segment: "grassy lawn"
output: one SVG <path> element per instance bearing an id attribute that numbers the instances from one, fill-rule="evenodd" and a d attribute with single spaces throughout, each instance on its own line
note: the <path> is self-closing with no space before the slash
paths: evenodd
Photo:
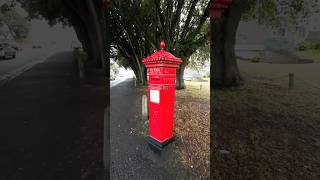
<path id="1" fill-rule="evenodd" d="M 296 90 L 289 92 L 287 88 L 281 86 L 265 78 L 274 75 L 264 71 L 259 73 L 259 69 L 255 72 L 260 75 L 253 78 L 251 73 L 246 73 L 251 76 L 244 75 L 246 82 L 245 86 L 239 88 L 220 91 L 215 91 L 213 99 L 215 100 L 213 110 L 215 115 L 214 120 L 215 137 L 219 137 L 212 140 L 214 143 L 213 151 L 214 149 L 212 169 L 213 173 L 210 175 L 219 179 L 319 179 L 320 175 L 320 134 L 319 130 L 320 126 L 320 91 L 316 89 L 300 90 Z M 274 70 L 270 69 L 268 70 L 274 73 Z M 243 70 L 250 71 L 250 70 L 243 68 Z"/>
<path id="2" fill-rule="evenodd" d="M 288 87 L 288 77 L 289 73 L 294 73 L 294 75 L 297 79 L 295 82 L 296 85 L 305 87 L 308 84 L 313 84 L 320 87 L 320 63 L 297 64 L 281 64 L 259 63 L 253 63 L 248 61 L 238 60 L 239 68 L 243 76 L 260 77 L 260 79 L 274 79 L 274 82 L 280 84 L 284 85 L 284 87 Z M 306 83 L 302 82 L 305 81 Z"/>
<path id="3" fill-rule="evenodd" d="M 316 50 L 312 49 L 314 50 L 299 51 L 297 53 L 298 56 L 302 58 L 308 59 L 312 59 L 318 62 L 320 62 L 320 50 Z"/>
<path id="4" fill-rule="evenodd" d="M 208 99 L 209 101 L 210 97 L 210 79 L 207 80 L 203 82 L 191 81 L 185 81 L 186 89 L 182 90 L 180 90 L 176 91 L 176 95 L 179 96 L 190 96 L 195 98 Z"/>

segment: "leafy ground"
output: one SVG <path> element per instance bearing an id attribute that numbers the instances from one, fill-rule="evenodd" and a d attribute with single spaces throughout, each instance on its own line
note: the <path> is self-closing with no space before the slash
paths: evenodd
<path id="1" fill-rule="evenodd" d="M 210 92 L 209 81 L 203 82 L 185 81 L 187 89 L 176 91 L 175 108 L 175 134 L 178 140 L 173 144 L 175 145 L 174 152 L 178 158 L 189 172 L 199 179 L 209 179 L 210 174 L 209 170 L 210 162 L 209 151 L 210 153 Z M 148 133 L 148 124 L 146 120 L 144 123 L 143 133 L 146 137 Z M 146 88 L 143 88 L 143 94 L 147 93 Z"/>
<path id="2" fill-rule="evenodd" d="M 209 169 L 210 163 L 210 94 L 210 88 L 209 81 L 201 82 L 185 81 L 187 89 L 183 90 L 176 91 L 175 112 L 175 130 L 176 136 L 182 140 L 183 146 L 177 149 L 176 150 L 184 164 L 189 167 L 194 169 L 194 172 L 198 175 L 199 179 L 209 179 L 210 175 Z"/>
<path id="3" fill-rule="evenodd" d="M 320 92 L 318 89 L 307 87 L 298 90 L 288 91 L 287 87 L 278 83 L 271 79 L 264 76 L 254 76 L 244 76 L 246 80 L 246 85 L 240 88 L 213 92 L 213 115 L 214 113 L 213 122 L 214 134 L 212 152 L 211 178 L 215 179 L 320 179 Z"/>

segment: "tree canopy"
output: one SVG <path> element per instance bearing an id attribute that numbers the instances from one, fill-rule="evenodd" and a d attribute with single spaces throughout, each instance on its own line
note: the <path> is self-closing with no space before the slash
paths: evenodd
<path id="1" fill-rule="evenodd" d="M 209 43 L 210 42 L 206 42 L 204 46 L 202 46 L 194 52 L 191 56 L 189 60 L 190 62 L 188 66 L 190 68 L 196 70 L 201 71 L 208 66 L 208 65 L 210 61 Z"/>
<path id="2" fill-rule="evenodd" d="M 14 2 L 10 1 L 9 2 L 1 4 L 0 7 L 0 26 L 1 30 L 0 31 L 0 35 L 4 37 L 4 39 L 6 39 L 10 36 L 15 39 L 26 38 L 29 32 L 30 26 L 30 24 L 28 20 L 24 17 L 17 13 L 14 9 Z"/>
<path id="3" fill-rule="evenodd" d="M 90 66 L 103 67 L 108 75 L 109 66 L 105 64 L 108 63 L 107 57 L 110 55 L 105 51 L 106 41 L 106 13 L 103 4 L 103 0 L 66 0 L 15 0 L 20 3 L 24 9 L 28 12 L 30 18 L 43 18 L 47 20 L 50 25 L 54 25 L 57 23 L 61 23 L 64 25 L 68 25 L 72 26 L 77 34 L 78 39 L 80 40 L 85 50 L 88 54 L 89 60 L 87 65 Z"/>
<path id="4" fill-rule="evenodd" d="M 208 17 L 208 0 L 181 0 L 175 1 L 153 0 L 147 1 L 139 0 L 133 1 L 111 1 L 110 12 L 111 12 L 110 19 L 112 47 L 116 50 L 117 55 L 114 56 L 124 65 L 129 66 L 134 72 L 141 84 L 146 84 L 146 70 L 142 63 L 143 58 L 149 55 L 159 48 L 160 39 L 164 39 L 166 46 L 164 48 L 183 60 L 183 63 L 177 71 L 177 88 L 184 88 L 183 75 L 184 69 L 189 63 L 189 57 L 200 47 L 204 45 L 208 36 L 208 22 L 206 21 Z"/>

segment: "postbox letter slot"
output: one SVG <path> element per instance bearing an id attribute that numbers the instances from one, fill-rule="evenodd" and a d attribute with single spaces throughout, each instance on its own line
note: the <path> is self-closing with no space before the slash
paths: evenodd
<path id="1" fill-rule="evenodd" d="M 150 79 L 153 81 L 159 81 L 161 79 L 158 77 L 154 77 Z"/>

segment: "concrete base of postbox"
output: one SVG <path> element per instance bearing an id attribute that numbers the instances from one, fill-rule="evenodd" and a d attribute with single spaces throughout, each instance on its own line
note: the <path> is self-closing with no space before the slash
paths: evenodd
<path id="1" fill-rule="evenodd" d="M 162 150 L 165 146 L 169 144 L 175 140 L 175 136 L 172 137 L 172 138 L 165 140 L 167 141 L 160 142 L 152 137 L 150 136 L 148 136 L 147 139 L 148 144 L 157 149 L 158 150 Z"/>

